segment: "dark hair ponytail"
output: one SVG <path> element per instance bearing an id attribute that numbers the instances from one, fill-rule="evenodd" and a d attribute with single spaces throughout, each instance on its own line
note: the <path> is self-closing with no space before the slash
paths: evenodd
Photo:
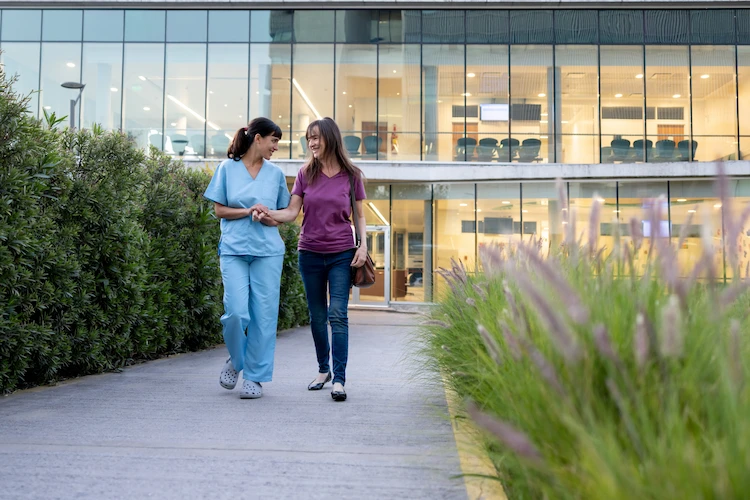
<path id="1" fill-rule="evenodd" d="M 269 119 L 262 117 L 253 119 L 246 127 L 241 128 L 236 132 L 227 152 L 227 157 L 239 161 L 247 152 L 250 148 L 256 136 L 266 137 L 272 135 L 280 139 L 282 138 L 282 132 L 279 126 Z"/>

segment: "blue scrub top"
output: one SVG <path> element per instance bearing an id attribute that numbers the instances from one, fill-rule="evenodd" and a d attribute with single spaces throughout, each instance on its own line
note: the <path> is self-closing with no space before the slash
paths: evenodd
<path id="1" fill-rule="evenodd" d="M 254 180 L 248 172 L 243 162 L 226 159 L 218 166 L 210 183 L 204 194 L 205 198 L 225 206 L 235 208 L 249 208 L 257 203 L 261 203 L 271 209 L 282 209 L 288 207 L 290 196 L 283 171 L 266 159 Z M 247 255 L 263 257 L 285 255 L 285 245 L 279 234 L 277 227 L 270 227 L 255 221 L 249 216 L 233 220 L 221 219 L 221 237 L 219 245 L 219 255 Z"/>

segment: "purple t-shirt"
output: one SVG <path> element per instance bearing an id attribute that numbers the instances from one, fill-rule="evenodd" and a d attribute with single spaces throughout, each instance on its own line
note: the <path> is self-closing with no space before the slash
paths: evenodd
<path id="1" fill-rule="evenodd" d="M 354 235 L 350 220 L 351 212 L 350 189 L 349 175 L 343 170 L 331 178 L 321 173 L 312 186 L 308 184 L 302 168 L 296 178 L 291 194 L 303 197 L 303 219 L 298 249 L 321 253 L 336 253 L 351 249 L 355 246 Z M 366 198 L 363 182 L 355 179 L 355 197 L 358 201 Z"/>

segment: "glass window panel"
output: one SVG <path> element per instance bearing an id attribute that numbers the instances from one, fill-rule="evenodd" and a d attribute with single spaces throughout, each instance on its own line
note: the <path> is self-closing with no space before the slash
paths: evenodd
<path id="1" fill-rule="evenodd" d="M 599 42 L 598 27 L 598 12 L 593 10 L 557 10 L 555 13 L 555 39 L 556 43 L 569 43 L 596 44 Z"/>
<path id="2" fill-rule="evenodd" d="M 633 251 L 633 240 L 630 234 L 630 220 L 634 219 L 644 237 L 649 238 L 658 234 L 662 237 L 669 237 L 670 228 L 668 219 L 669 215 L 667 195 L 667 181 L 648 182 L 636 181 L 634 182 L 618 182 L 618 214 L 623 243 L 629 244 L 634 256 L 634 265 L 637 273 L 640 274 L 644 272 L 647 261 L 648 240 L 645 240 L 639 252 Z M 652 210 L 659 210 L 660 216 L 660 223 L 658 228 L 651 228 Z"/>
<path id="3" fill-rule="evenodd" d="M 645 20 L 645 43 L 658 44 L 685 44 L 689 43 L 689 32 L 690 26 L 689 11 L 675 10 L 644 10 Z"/>
<path id="4" fill-rule="evenodd" d="M 750 9 L 740 9 L 735 11 L 736 17 L 737 43 L 742 44 L 750 44 Z"/>
<path id="5" fill-rule="evenodd" d="M 206 143 L 202 131 L 188 138 L 190 145 L 198 156 L 205 156 L 225 158 L 230 141 L 237 129 L 249 121 L 247 114 L 248 104 L 248 44 L 208 44 L 207 119 L 206 127 L 211 140 Z"/>
<path id="6" fill-rule="evenodd" d="M 571 45 L 558 45 L 555 50 L 558 80 L 556 88 L 558 93 L 559 122 L 556 124 L 562 135 L 589 136 L 588 138 L 579 140 L 562 140 L 558 146 L 557 156 L 560 163 L 592 163 L 597 156 L 598 146 L 592 136 L 598 135 L 598 74 L 598 52 L 596 46 Z"/>
<path id="7" fill-rule="evenodd" d="M 363 159 L 375 160 L 379 157 L 385 157 L 389 146 L 388 140 L 389 136 L 386 124 L 378 130 L 377 115 L 377 46 L 371 45 L 336 44 L 336 120 L 344 136 L 351 135 L 361 140 L 360 154 Z"/>
<path id="8" fill-rule="evenodd" d="M 515 247 L 522 237 L 523 216 L 520 204 L 521 200 L 520 196 L 521 192 L 519 183 L 479 183 L 477 187 L 477 200 L 476 204 L 477 220 L 476 230 L 477 234 L 477 248 L 480 249 L 485 246 L 497 244 L 506 251 Z M 527 224 L 527 232 L 532 230 L 533 224 Z"/>
<path id="9" fill-rule="evenodd" d="M 335 11 L 329 10 L 298 10 L 294 12 L 294 42 L 334 42 L 335 32 Z"/>
<path id="10" fill-rule="evenodd" d="M 734 11 L 730 10 L 694 10 L 690 12 L 691 18 L 691 40 L 693 44 L 732 44 L 735 42 L 734 23 Z"/>
<path id="11" fill-rule="evenodd" d="M 421 41 L 421 11 L 417 10 L 405 10 L 401 11 L 401 23 L 403 35 L 401 38 L 396 31 L 397 25 L 390 26 L 391 20 L 390 14 L 386 26 L 384 26 L 384 13 L 381 14 L 381 21 L 379 31 L 380 37 L 386 41 L 390 41 L 394 43 L 417 43 Z"/>
<path id="12" fill-rule="evenodd" d="M 369 43 L 383 41 L 378 34 L 378 27 L 380 15 L 379 11 L 369 10 L 340 10 L 336 12 L 336 41 L 340 43 Z M 399 11 L 387 11 L 390 12 L 401 12 Z"/>
<path id="13" fill-rule="evenodd" d="M 127 10 L 125 13 L 125 41 L 147 41 L 162 42 L 165 38 L 165 11 L 151 10 Z"/>
<path id="14" fill-rule="evenodd" d="M 750 137 L 744 137 L 740 136 L 740 153 L 739 160 L 750 160 Z"/>
<path id="15" fill-rule="evenodd" d="M 710 235 L 714 246 L 714 266 L 718 277 L 723 279 L 723 238 L 721 201 L 716 197 L 714 183 L 710 181 L 670 181 L 670 209 L 672 229 L 672 237 L 676 240 L 685 231 L 686 237 L 681 247 L 677 249 L 678 267 L 681 277 L 688 277 L 702 256 L 704 243 L 702 237 L 703 233 Z M 708 273 L 704 273 L 700 277 L 706 277 Z"/>
<path id="16" fill-rule="evenodd" d="M 397 184 L 392 186 L 392 218 L 391 222 L 393 246 L 393 269 L 396 276 L 403 272 L 406 285 L 404 294 L 394 293 L 393 297 L 395 301 L 428 302 L 432 300 L 431 286 L 433 273 L 431 246 L 432 236 L 432 186 L 428 184 Z"/>
<path id="17" fill-rule="evenodd" d="M 725 217 L 731 217 L 737 224 L 741 213 L 750 203 L 750 179 L 735 179 L 729 181 L 730 185 L 730 192 L 733 197 L 731 209 L 728 213 L 725 213 Z M 727 241 L 726 245 L 735 244 L 738 252 L 738 260 L 739 276 L 745 279 L 750 278 L 750 236 L 750 220 L 746 220 L 743 227 L 739 228 L 737 241 L 733 242 Z M 731 266 L 727 265 L 727 273 L 728 277 L 732 277 L 735 273 Z"/>
<path id="18" fill-rule="evenodd" d="M 644 141 L 644 86 L 643 51 L 642 47 L 617 46 L 601 46 L 600 51 L 601 122 L 602 137 L 601 142 L 601 162 L 645 161 L 646 156 L 652 152 L 653 142 Z"/>
<path id="19" fill-rule="evenodd" d="M 465 22 L 463 10 L 422 10 L 422 43 L 464 43 L 465 39 Z"/>
<path id="20" fill-rule="evenodd" d="M 430 145 L 429 152 L 424 156 L 428 160 L 451 161 L 473 161 L 478 138 L 478 127 L 477 112 L 465 112 L 466 99 L 474 96 L 467 96 L 465 88 L 464 45 L 436 45 L 423 47 L 422 59 L 424 80 L 423 94 L 424 98 L 424 131 L 426 144 Z M 464 117 L 471 114 L 471 125 L 466 126 Z M 478 106 L 473 104 L 473 109 Z"/>
<path id="21" fill-rule="evenodd" d="M 2 10 L 2 40 L 19 41 L 39 41 L 41 37 L 41 28 L 42 10 Z"/>
<path id="22" fill-rule="evenodd" d="M 205 117 L 206 67 L 206 44 L 167 44 L 166 53 L 166 87 L 164 151 L 178 156 L 193 157 L 198 156 L 197 150 L 202 146 L 202 141 L 194 145 L 190 140 L 204 134 Z M 244 125 L 244 108 L 233 110 L 235 130 Z M 227 95 L 225 100 L 229 101 L 232 95 Z"/>
<path id="23" fill-rule="evenodd" d="M 521 185 L 522 201 L 522 214 L 524 222 L 522 226 L 522 238 L 527 241 L 533 239 L 541 242 L 541 250 L 544 255 L 552 248 L 558 248 L 564 240 L 563 209 L 559 197 L 558 190 L 554 182 L 526 182 Z"/>
<path id="24" fill-rule="evenodd" d="M 643 11 L 639 10 L 604 10 L 599 12 L 600 42 L 603 44 L 638 44 L 643 43 Z"/>
<path id="25" fill-rule="evenodd" d="M 542 43 L 553 43 L 554 39 L 553 22 L 553 15 L 551 10 L 515 10 L 510 12 L 511 43 L 521 44 Z"/>
<path id="26" fill-rule="evenodd" d="M 653 142 L 654 151 L 653 162 L 687 160 L 682 153 L 687 143 L 680 145 L 681 141 L 690 141 L 690 113 L 688 55 L 688 47 L 656 46 L 646 47 L 646 107 L 655 109 L 655 116 L 646 116 L 647 138 Z"/>
<path id="27" fill-rule="evenodd" d="M 509 98 L 508 45 L 467 45 L 466 50 L 467 77 L 466 81 L 467 105 L 479 108 L 467 119 L 467 128 L 471 129 L 476 122 L 477 132 L 476 159 L 483 162 L 490 161 L 510 162 L 517 152 L 517 148 L 512 148 L 509 139 Z"/>
<path id="28" fill-rule="evenodd" d="M 122 41 L 124 30 L 124 11 L 120 10 L 84 10 L 84 31 L 83 36 L 84 41 Z"/>
<path id="29" fill-rule="evenodd" d="M 453 261 L 460 262 L 470 274 L 476 271 L 476 253 L 477 245 L 476 240 L 477 214 L 475 210 L 475 184 L 434 184 L 433 188 L 434 200 L 434 265 L 435 269 L 442 268 L 450 269 Z M 447 285 L 442 278 L 436 275 L 434 286 L 435 298 L 439 298 L 447 290 Z"/>
<path id="30" fill-rule="evenodd" d="M 294 29 L 294 19 L 292 11 L 284 10 L 275 10 L 273 11 L 251 11 L 250 16 L 251 25 L 250 34 L 252 42 L 291 42 Z"/>
<path id="31" fill-rule="evenodd" d="M 208 16 L 208 40 L 216 42 L 247 42 L 249 39 L 250 31 L 250 11 L 228 10 L 226 11 L 209 11 Z"/>
<path id="32" fill-rule="evenodd" d="M 80 41 L 82 37 L 82 10 L 43 10 L 43 28 L 42 39 L 45 41 Z"/>
<path id="33" fill-rule="evenodd" d="M 0 54 L 0 60 L 3 64 L 6 78 L 16 77 L 13 87 L 15 92 L 28 97 L 28 109 L 34 117 L 38 116 L 39 95 L 38 91 L 39 85 L 40 42 L 3 42 Z"/>
<path id="34" fill-rule="evenodd" d="M 40 94 L 40 106 L 49 113 L 54 113 L 59 117 L 70 117 L 70 101 L 77 98 L 79 91 L 71 89 L 61 88 L 61 82 L 81 82 L 81 69 L 80 65 L 81 55 L 81 43 L 42 43 Z M 76 107 L 76 115 L 81 108 Z M 74 119 L 78 124 L 78 115 Z M 40 111 L 40 117 L 44 112 Z"/>
<path id="35" fill-rule="evenodd" d="M 292 81 L 292 134 L 293 138 L 304 137 L 309 123 L 314 120 L 333 116 L 334 86 L 334 44 L 311 44 L 309 45 L 294 45 L 294 77 Z M 348 134 L 343 134 L 345 145 L 351 157 L 355 158 L 360 156 L 363 150 L 361 138 Z M 339 122 L 340 129 L 344 129 Z M 352 129 L 350 124 L 347 128 Z"/>
<path id="36" fill-rule="evenodd" d="M 519 150 L 514 160 L 521 162 L 555 162 L 554 140 L 550 141 L 549 137 L 554 137 L 554 85 L 552 63 L 552 46 L 511 46 L 510 62 L 511 104 L 510 114 L 511 126 L 511 139 L 519 140 Z"/>
<path id="37" fill-rule="evenodd" d="M 123 130 L 141 147 L 146 148 L 151 145 L 162 149 L 164 78 L 164 44 L 125 44 L 123 79 Z"/>
<path id="38" fill-rule="evenodd" d="M 600 203 L 599 222 L 593 229 L 596 240 L 595 249 L 605 248 L 605 255 L 609 254 L 614 247 L 614 236 L 613 225 L 617 223 L 617 187 L 615 181 L 607 182 L 598 182 L 570 182 L 568 186 L 568 192 L 571 217 L 575 219 L 576 234 L 577 238 L 582 236 L 584 244 L 588 244 L 592 229 L 591 223 L 592 208 L 596 200 Z"/>
<path id="39" fill-rule="evenodd" d="M 199 42 L 206 41 L 207 37 L 207 11 L 201 10 L 171 10 L 167 12 L 167 42 Z"/>
<path id="40" fill-rule="evenodd" d="M 90 128 L 96 123 L 109 130 L 116 130 L 121 128 L 122 74 L 122 44 L 102 43 L 83 43 L 82 82 L 86 84 L 85 90 L 82 95 L 81 114 L 81 122 L 83 127 Z"/>
<path id="41" fill-rule="evenodd" d="M 250 117 L 267 116 L 280 126 L 283 133 L 282 141 L 279 145 L 279 151 L 274 155 L 278 158 L 290 158 L 290 153 L 291 127 L 292 122 L 290 109 L 291 93 L 291 47 L 287 44 L 250 44 Z M 208 133 L 209 137 L 208 143 L 212 144 L 212 136 L 216 135 L 209 129 Z M 298 138 L 292 139 L 299 144 Z"/>
<path id="42" fill-rule="evenodd" d="M 468 10 L 466 13 L 466 31 L 467 43 L 510 43 L 509 12 L 504 10 Z"/>
<path id="43" fill-rule="evenodd" d="M 696 145 L 694 156 L 697 161 L 710 161 L 724 159 L 735 159 L 737 150 L 737 116 L 734 73 L 735 47 L 705 46 L 691 47 L 692 81 L 692 109 L 693 139 Z"/>
<path id="44" fill-rule="evenodd" d="M 409 160 L 420 160 L 421 130 L 421 111 L 422 105 L 421 84 L 420 45 L 379 45 L 378 82 L 378 130 L 386 129 L 390 131 L 386 158 L 378 159 Z"/>
<path id="45" fill-rule="evenodd" d="M 750 109 L 750 47 L 746 46 L 738 46 L 737 52 L 738 88 L 738 104 L 740 110 Z M 740 135 L 746 136 L 750 136 L 750 113 L 743 113 L 739 115 Z"/>

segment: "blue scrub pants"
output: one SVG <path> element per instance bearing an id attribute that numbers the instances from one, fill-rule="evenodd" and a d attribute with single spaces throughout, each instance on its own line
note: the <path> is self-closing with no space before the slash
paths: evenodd
<path id="1" fill-rule="evenodd" d="M 235 370 L 242 370 L 244 379 L 256 382 L 268 382 L 272 380 L 278 316 L 281 277 L 284 255 L 265 257 L 220 255 L 220 264 L 224 288 L 224 302 L 225 312 L 221 319 L 224 340 L 229 352 Z"/>

